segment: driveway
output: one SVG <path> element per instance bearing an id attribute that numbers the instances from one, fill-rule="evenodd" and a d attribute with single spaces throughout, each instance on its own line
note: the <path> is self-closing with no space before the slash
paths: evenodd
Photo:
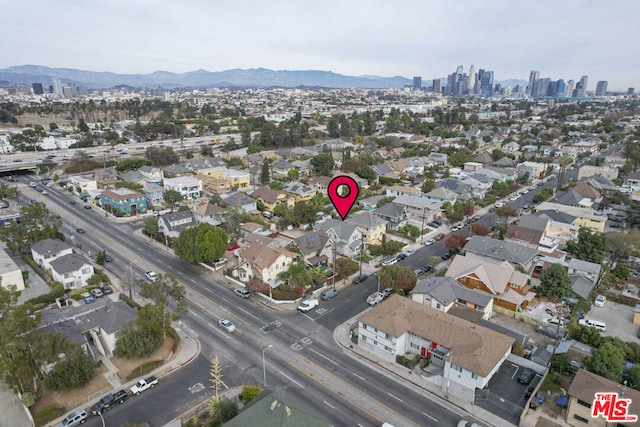
<path id="1" fill-rule="evenodd" d="M 607 331 L 601 334 L 604 336 L 615 336 L 627 342 L 631 342 L 640 343 L 640 339 L 637 336 L 639 326 L 633 324 L 634 308 L 630 306 L 607 300 L 604 307 L 596 307 L 594 304 L 586 317 L 590 319 L 605 322 Z"/>

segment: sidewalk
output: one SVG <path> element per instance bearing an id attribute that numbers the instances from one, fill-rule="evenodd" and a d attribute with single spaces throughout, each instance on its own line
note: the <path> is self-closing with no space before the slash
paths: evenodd
<path id="1" fill-rule="evenodd" d="M 463 411 L 491 426 L 498 427 L 510 427 L 514 425 L 487 411 L 472 404 L 461 400 L 452 395 L 446 398 L 444 391 L 432 383 L 424 379 L 418 374 L 412 371 L 407 373 L 407 369 L 393 363 L 377 359 L 373 354 L 352 344 L 350 340 L 350 331 L 349 326 L 357 321 L 358 315 L 348 320 L 337 327 L 334 331 L 334 340 L 340 345 L 350 352 L 350 356 L 361 361 L 366 361 L 368 366 L 374 364 L 383 369 L 382 372 L 402 379 L 418 387 L 431 394 L 433 400 L 453 411 L 459 413 Z"/>

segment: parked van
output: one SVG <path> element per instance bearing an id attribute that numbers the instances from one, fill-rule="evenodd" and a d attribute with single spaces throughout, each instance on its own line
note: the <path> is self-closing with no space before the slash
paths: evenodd
<path id="1" fill-rule="evenodd" d="M 271 219 L 273 215 L 271 212 L 267 211 L 263 211 L 262 215 L 263 215 L 264 218 Z"/>
<path id="2" fill-rule="evenodd" d="M 331 288 L 326 290 L 321 293 L 321 299 L 326 301 L 338 295 L 338 290 L 333 288 Z"/>
<path id="3" fill-rule="evenodd" d="M 585 326 L 593 327 L 601 331 L 602 332 L 606 332 L 606 325 L 604 322 L 588 319 L 580 319 L 578 324 Z"/>

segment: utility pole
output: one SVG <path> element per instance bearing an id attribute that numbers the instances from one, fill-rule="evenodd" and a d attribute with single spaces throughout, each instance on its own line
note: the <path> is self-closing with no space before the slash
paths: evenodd
<path id="1" fill-rule="evenodd" d="M 424 232 L 424 227 L 425 217 L 426 205 L 424 208 L 423 206 L 422 221 L 420 233 L 421 233 L 420 243 L 421 245 L 423 244 Z"/>
<path id="2" fill-rule="evenodd" d="M 363 256 L 364 246 L 364 240 L 361 240 L 360 259 L 360 266 L 359 277 L 363 276 L 362 275 Z M 359 278 L 358 280 L 360 280 Z"/>
<path id="3" fill-rule="evenodd" d="M 331 242 L 333 243 L 333 280 L 332 287 L 335 291 L 336 281 L 336 246 L 335 242 Z"/>

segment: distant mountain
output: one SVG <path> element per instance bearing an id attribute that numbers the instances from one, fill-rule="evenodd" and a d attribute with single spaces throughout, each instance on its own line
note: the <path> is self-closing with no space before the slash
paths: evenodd
<path id="1" fill-rule="evenodd" d="M 297 71 L 287 70 L 276 71 L 262 68 L 252 69 L 235 69 L 217 72 L 199 70 L 180 74 L 164 71 L 158 71 L 148 74 L 119 74 L 108 72 L 98 72 L 61 68 L 52 68 L 34 65 L 23 65 L 0 69 L 0 81 L 7 81 L 16 84 L 25 84 L 30 85 L 35 82 L 42 83 L 46 87 L 50 85 L 54 77 L 59 78 L 63 84 L 71 83 L 93 88 L 108 88 L 122 85 L 136 87 L 163 87 L 167 88 L 184 87 L 297 87 L 302 86 L 336 88 L 400 88 L 407 84 L 411 84 L 412 80 L 399 76 L 391 77 L 369 76 L 346 76 L 328 71 L 314 70 Z"/>

